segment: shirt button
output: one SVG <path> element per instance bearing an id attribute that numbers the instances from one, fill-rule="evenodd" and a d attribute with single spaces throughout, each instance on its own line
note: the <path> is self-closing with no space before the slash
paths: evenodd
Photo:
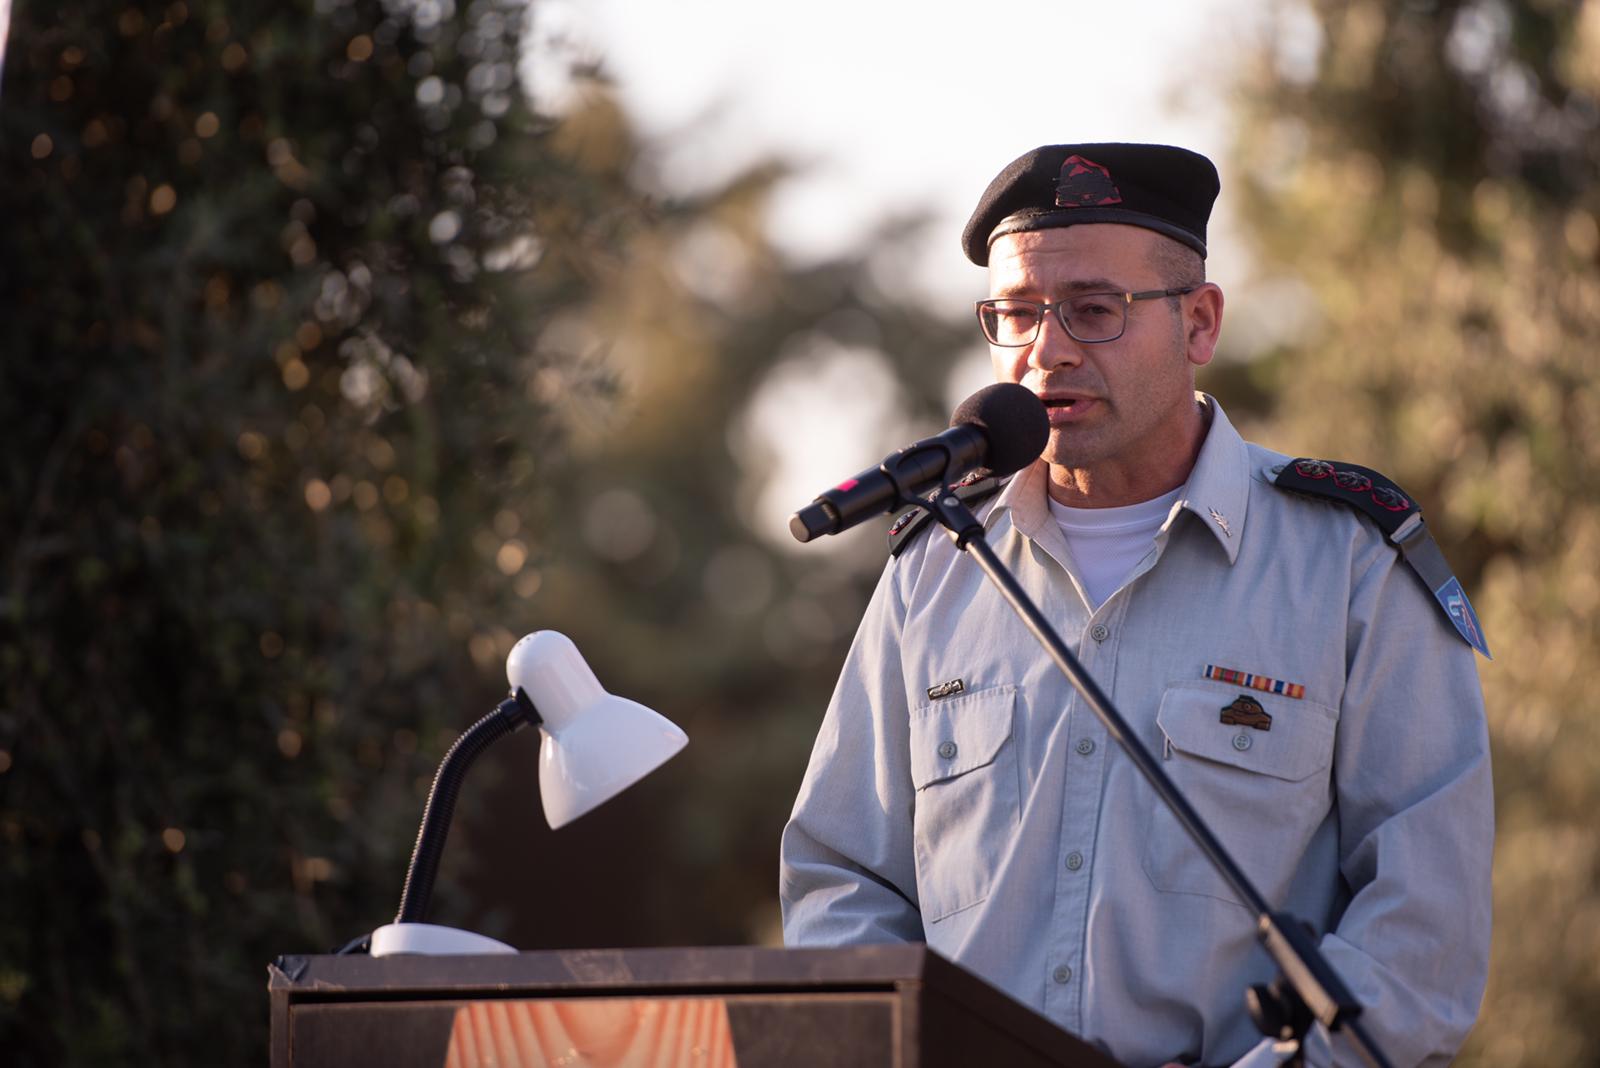
<path id="1" fill-rule="evenodd" d="M 956 742 L 946 740 L 940 744 L 937 751 L 940 757 L 948 760 L 954 758 L 958 750 Z"/>
<path id="2" fill-rule="evenodd" d="M 1092 739 L 1084 738 L 1079 740 L 1076 746 L 1076 751 L 1083 756 L 1089 756 L 1095 751 L 1095 743 Z"/>
<path id="3" fill-rule="evenodd" d="M 1090 636 L 1097 642 L 1102 642 L 1108 638 L 1110 632 L 1108 627 L 1103 624 L 1096 623 L 1090 629 Z"/>
<path id="4" fill-rule="evenodd" d="M 1234 737 L 1232 745 L 1235 749 L 1242 752 L 1251 748 L 1252 744 L 1252 739 L 1249 734 L 1242 732 Z"/>
<path id="5" fill-rule="evenodd" d="M 1071 969 L 1066 966 L 1059 966 L 1053 971 L 1052 976 L 1055 982 L 1059 984 L 1064 984 L 1070 981 L 1072 973 Z"/>
<path id="6" fill-rule="evenodd" d="M 1083 857 L 1081 853 L 1074 851 L 1067 856 L 1066 861 L 1066 866 L 1068 870 L 1075 871 L 1079 870 L 1083 864 Z"/>

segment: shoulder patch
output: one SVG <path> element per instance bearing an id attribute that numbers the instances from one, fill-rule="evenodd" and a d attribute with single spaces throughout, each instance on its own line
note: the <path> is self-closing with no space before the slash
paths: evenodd
<path id="1" fill-rule="evenodd" d="M 1282 466 L 1273 482 L 1277 487 L 1310 496 L 1336 501 L 1359 510 L 1371 518 L 1421 579 L 1459 636 L 1488 659 L 1492 659 L 1480 624 L 1459 580 L 1455 577 L 1423 520 L 1420 507 L 1398 485 L 1376 471 L 1351 463 L 1297 457 Z"/>
<path id="2" fill-rule="evenodd" d="M 916 506 L 897 514 L 888 531 L 888 546 L 891 557 L 898 557 L 911 543 L 914 538 L 931 524 L 933 518 L 932 513 L 922 506 Z M 970 475 L 954 486 L 958 499 L 969 505 L 979 503 L 996 494 L 1006 483 L 1006 479 Z M 932 500 L 933 494 L 941 491 L 935 490 L 926 495 L 926 499 Z"/>

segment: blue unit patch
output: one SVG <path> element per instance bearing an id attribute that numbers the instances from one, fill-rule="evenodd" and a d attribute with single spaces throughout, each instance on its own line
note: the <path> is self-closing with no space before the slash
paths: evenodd
<path id="1" fill-rule="evenodd" d="M 1477 617 L 1459 580 L 1452 575 L 1448 581 L 1432 592 L 1458 631 L 1465 640 L 1487 658 L 1492 658 Z"/>

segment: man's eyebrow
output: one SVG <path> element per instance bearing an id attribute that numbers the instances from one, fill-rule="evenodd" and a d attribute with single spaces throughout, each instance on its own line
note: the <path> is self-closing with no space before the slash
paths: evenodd
<path id="1" fill-rule="evenodd" d="M 1125 287 L 1121 284 L 1105 278 L 1077 279 L 1050 287 L 1061 292 L 1074 293 L 1098 292 L 1121 293 L 1125 291 Z M 1006 297 L 1031 290 L 1035 287 L 1020 285 L 1003 287 L 994 293 L 994 297 Z"/>

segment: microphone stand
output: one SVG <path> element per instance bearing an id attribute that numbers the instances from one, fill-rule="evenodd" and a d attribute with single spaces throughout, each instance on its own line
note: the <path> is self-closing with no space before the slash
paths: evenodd
<path id="1" fill-rule="evenodd" d="M 1313 1018 L 1331 1031 L 1343 1031 L 1364 1060 L 1375 1068 L 1390 1068 L 1390 1062 L 1358 1021 L 1362 1008 L 1319 949 L 1308 926 L 1284 911 L 1275 913 L 1105 695 L 987 543 L 982 524 L 948 486 L 955 471 L 946 472 L 945 489 L 925 500 L 909 493 L 887 463 L 880 469 L 891 478 L 903 504 L 926 507 L 947 531 L 959 549 L 969 551 L 1068 680 L 1221 875 L 1257 917 L 1257 936 L 1281 972 L 1273 984 L 1251 986 L 1246 999 L 1250 1014 L 1265 1035 L 1297 1045 L 1290 1065 L 1304 1064 L 1304 1037 Z"/>

